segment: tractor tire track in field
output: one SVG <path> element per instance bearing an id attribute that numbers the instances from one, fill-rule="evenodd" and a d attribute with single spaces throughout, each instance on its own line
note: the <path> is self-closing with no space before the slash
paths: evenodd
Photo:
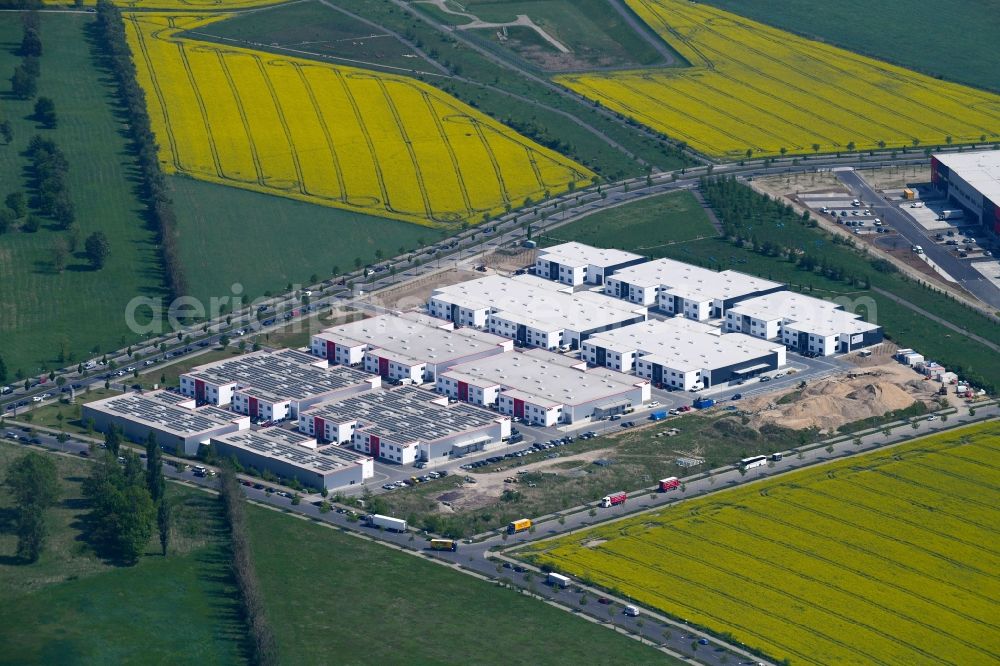
<path id="1" fill-rule="evenodd" d="M 846 590 L 829 581 L 821 580 L 798 571 L 786 572 L 823 587 L 835 590 L 862 604 L 869 605 L 903 621 L 918 625 L 928 631 L 961 643 L 963 640 L 942 629 L 896 610 L 887 607 L 859 593 Z M 812 599 L 804 598 L 785 589 L 754 576 L 748 572 L 738 572 L 716 564 L 703 557 L 698 560 L 699 564 L 724 576 L 749 581 L 756 587 L 768 590 L 778 596 L 790 599 L 796 605 L 805 607 L 810 605 Z M 848 624 L 863 628 L 891 643 L 920 653 L 927 657 L 936 657 L 927 651 L 897 637 L 876 626 L 847 615 L 832 608 L 828 605 L 814 606 L 816 611 L 828 614 Z M 637 537 L 626 537 L 627 541 L 632 541 L 668 554 L 675 558 L 690 559 L 690 554 L 660 543 L 649 542 Z M 1000 659 L 1000 655 L 995 655 L 986 650 L 973 646 L 974 649 L 996 659 Z M 756 561 L 763 561 L 761 557 L 751 556 Z M 738 550 L 726 547 L 725 550 Z M 712 544 L 710 539 L 703 540 Z"/>
<path id="2" fill-rule="evenodd" d="M 958 569 L 968 571 L 989 578 L 990 574 L 971 564 L 957 560 L 945 554 L 934 551 L 921 544 L 916 543 L 900 537 L 888 535 L 876 529 L 846 520 L 817 509 L 800 504 L 790 499 L 786 496 L 776 496 L 777 501 L 793 507 L 807 514 L 811 514 L 820 518 L 870 535 L 874 537 L 896 543 L 906 548 L 922 552 L 934 558 L 945 562 Z M 747 510 L 757 515 L 762 515 L 751 509 Z"/>
<path id="3" fill-rule="evenodd" d="M 996 556 L 996 552 L 983 546 L 976 542 L 967 540 L 955 535 L 943 533 L 930 527 L 925 523 L 910 520 L 897 514 L 888 512 L 842 496 L 835 496 L 818 489 L 814 486 L 800 488 L 800 491 L 820 497 L 830 501 L 840 503 L 861 511 L 877 515 L 884 519 L 883 525 L 894 522 L 902 524 L 928 533 L 947 541 L 955 541 L 975 550 L 979 550 L 990 556 Z"/>
<path id="4" fill-rule="evenodd" d="M 1000 487 L 990 483 L 983 481 L 972 479 L 967 476 L 950 471 L 949 470 L 931 466 L 919 461 L 912 461 L 913 465 L 929 471 L 935 474 L 946 476 L 952 479 L 972 485 L 993 493 L 1000 493 Z"/>
<path id="5" fill-rule="evenodd" d="M 302 64 L 294 62 L 292 64 L 306 92 L 314 114 L 318 119 L 336 176 L 339 196 L 331 199 L 337 200 L 344 204 L 348 204 L 348 196 L 342 168 L 337 150 L 323 111 L 315 95 L 315 91 L 305 75 Z M 306 191 L 311 196 L 321 196 L 310 192 Z M 307 187 L 304 181 L 302 186 Z"/>
<path id="6" fill-rule="evenodd" d="M 500 189 L 502 200 L 505 205 L 511 203 L 511 198 L 510 193 L 503 175 L 502 169 L 494 152 L 486 137 L 478 120 L 471 117 L 467 117 L 477 135 L 485 152 L 488 156 L 498 184 Z"/>
<path id="7" fill-rule="evenodd" d="M 261 76 L 264 81 L 273 104 L 286 140 L 294 166 L 297 183 L 297 188 L 301 194 L 306 195 L 305 179 L 297 150 L 280 99 L 275 90 L 270 76 L 260 56 L 255 54 L 253 57 Z"/>
<path id="8" fill-rule="evenodd" d="M 802 578 L 818 585 L 831 588 L 862 603 L 871 605 L 886 613 L 925 627 L 933 633 L 941 633 L 961 643 L 961 638 L 944 631 L 938 626 L 928 624 L 897 609 L 886 606 L 863 594 L 843 587 L 830 580 L 817 577 L 804 572 L 800 569 L 790 570 L 786 563 L 769 559 L 757 553 L 737 547 L 723 541 L 718 541 L 691 531 L 687 531 L 670 524 L 664 529 L 671 530 L 680 536 L 691 538 L 718 548 L 767 565 L 783 573 Z M 843 570 L 859 577 L 873 584 L 882 585 L 906 596 L 927 603 L 970 622 L 981 625 L 1000 632 L 1000 626 L 963 613 L 960 608 L 949 606 L 927 596 L 925 591 L 909 589 L 898 584 L 852 567 L 848 564 L 816 553 L 795 549 L 795 551 L 811 560 L 823 563 L 835 570 Z M 713 520 L 713 523 L 727 531 L 729 524 Z"/>
<path id="9" fill-rule="evenodd" d="M 139 25 L 137 17 L 133 14 L 125 15 L 125 20 L 132 24 L 132 29 L 137 36 L 137 41 L 142 57 L 150 76 L 151 85 L 165 119 L 166 131 L 166 136 L 175 170 L 181 171 L 178 154 L 176 141 L 170 126 L 165 98 L 156 76 L 148 50 L 145 37 Z"/>
<path id="10" fill-rule="evenodd" d="M 417 182 L 418 189 L 422 200 L 426 217 L 433 220 L 442 221 L 436 216 L 430 201 L 429 194 L 417 156 L 403 120 L 396 104 L 388 90 L 384 79 L 380 77 L 374 77 L 385 102 L 395 122 L 411 162 Z"/>
<path id="11" fill-rule="evenodd" d="M 736 594 L 687 577 L 675 571 L 669 570 L 656 563 L 642 560 L 618 551 L 613 551 L 616 558 L 625 560 L 643 569 L 653 572 L 657 575 L 678 580 L 693 588 L 702 590 L 723 598 L 736 607 L 745 609 L 753 614 L 774 615 L 774 611 L 756 604 L 745 596 Z M 852 645 L 825 633 L 819 628 L 806 625 L 791 617 L 781 616 L 781 623 L 796 627 L 804 633 L 817 636 L 849 652 L 864 658 L 867 663 L 877 663 L 877 657 L 867 652 L 857 645 Z M 769 585 L 771 591 L 795 601 L 802 601 Z M 734 624 L 730 618 L 722 621 L 723 626 L 733 626 Z M 815 609 L 821 612 L 826 612 L 836 618 L 837 614 L 826 609 Z M 633 586 L 635 582 L 625 581 L 626 585 L 623 589 Z M 838 618 L 852 624 L 858 624 L 852 619 Z M 635 537 L 623 537 L 627 540 L 635 540 Z M 646 546 L 654 546 L 647 542 L 640 542 Z M 704 612 L 699 608 L 694 609 L 698 612 Z M 685 559 L 689 556 L 684 554 Z"/>
<path id="12" fill-rule="evenodd" d="M 460 164 L 450 140 L 444 127 L 441 118 L 435 109 L 432 96 L 425 90 L 412 86 L 415 91 L 419 93 L 430 116 L 434 122 L 437 133 L 449 156 L 453 171 L 457 180 L 465 209 L 468 215 L 472 215 L 475 211 L 471 202 L 468 190 Z"/>
<path id="13" fill-rule="evenodd" d="M 267 187 L 265 174 L 261 162 L 243 101 L 231 72 L 224 52 L 220 49 L 205 46 L 207 51 L 215 53 L 237 108 L 240 119 L 249 147 L 257 178 L 257 183 L 262 187 Z"/>
<path id="14" fill-rule="evenodd" d="M 858 491 L 882 497 L 890 501 L 905 501 L 897 494 L 877 489 L 852 478 L 849 477 L 840 479 L 845 483 L 854 487 L 858 493 Z M 913 500 L 906 500 L 918 507 L 947 517 L 958 522 L 977 528 L 984 528 L 981 524 L 959 515 L 924 502 L 917 502 Z M 917 488 L 931 490 L 925 485 L 914 483 L 912 485 Z M 948 498 L 948 494 L 938 493 L 934 493 L 943 498 Z"/>
<path id="15" fill-rule="evenodd" d="M 739 65 L 759 75 L 775 81 L 780 86 L 775 90 L 781 90 L 781 84 L 811 97 L 818 97 L 831 106 L 842 110 L 866 122 L 880 125 L 891 130 L 891 126 L 861 115 L 817 92 L 810 92 L 786 80 L 782 81 L 742 61 Z M 774 63 L 778 69 L 785 68 L 795 72 L 807 80 L 817 78 L 817 73 L 809 73 L 795 66 L 791 60 L 780 59 L 747 43 L 742 43 L 742 47 L 764 60 Z M 826 61 L 807 52 L 795 51 L 815 63 L 820 67 L 832 72 L 833 76 L 848 76 L 857 81 L 854 75 L 831 65 Z M 898 108 L 891 110 L 895 115 L 927 129 L 943 134 L 947 131 L 900 112 Z M 825 80 L 824 89 L 835 89 L 849 99 L 858 93 L 835 83 L 836 79 Z M 713 28 L 710 21 L 702 21 L 703 15 L 697 18 L 702 24 L 702 29 L 713 34 L 722 41 L 731 41 L 730 37 Z M 789 48 L 785 42 L 780 42 L 769 35 L 754 32 L 761 39 L 776 46 L 779 52 L 783 48 Z M 745 30 L 753 30 L 750 26 L 736 18 L 731 20 Z M 713 51 L 725 59 L 732 59 L 717 49 L 706 45 L 707 50 Z M 693 20 L 690 14 L 681 9 L 677 12 L 689 20 Z M 922 103 L 909 100 L 930 113 L 932 110 Z M 933 109 L 935 116 L 947 115 Z M 951 119 L 966 125 L 969 124 L 952 117 Z M 772 92 L 779 99 L 785 100 Z M 868 82 L 861 78 L 862 83 Z"/>
<path id="16" fill-rule="evenodd" d="M 387 210 L 392 210 L 383 172 L 376 153 L 373 140 L 361 113 L 357 102 L 350 88 L 342 71 L 334 68 L 333 73 L 340 83 L 345 96 L 351 107 L 357 124 L 365 140 L 374 169 L 381 196 L 381 206 Z"/>
<path id="17" fill-rule="evenodd" d="M 947 587 L 952 587 L 991 604 L 996 603 L 993 598 L 982 594 L 977 591 L 958 584 L 954 581 L 945 579 L 902 562 L 885 556 L 876 551 L 848 541 L 839 539 L 837 536 L 814 530 L 799 524 L 786 521 L 772 516 L 766 513 L 756 512 L 751 509 L 744 509 L 750 514 L 763 521 L 775 523 L 782 526 L 787 533 L 802 532 L 817 540 L 828 541 L 876 560 L 884 562 L 888 566 L 897 568 L 919 577 L 927 578 Z M 749 536 L 761 539 L 775 545 L 779 545 L 797 550 L 798 548 L 785 541 L 778 540 L 748 529 L 730 526 L 730 529 L 742 532 Z M 810 551 L 803 550 L 807 555 Z"/>
<path id="18" fill-rule="evenodd" d="M 228 179 L 224 171 L 212 128 L 208 116 L 208 111 L 189 60 L 185 43 L 178 41 L 176 45 L 180 54 L 180 58 L 199 109 L 205 130 L 217 177 L 221 179 Z M 167 118 L 168 129 L 173 127 Z"/>

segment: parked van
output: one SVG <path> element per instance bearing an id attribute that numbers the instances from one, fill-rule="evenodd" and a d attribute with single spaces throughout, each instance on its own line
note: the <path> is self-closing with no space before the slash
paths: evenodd
<path id="1" fill-rule="evenodd" d="M 624 615 L 631 617 L 638 617 L 640 613 L 637 607 L 633 605 L 626 605 L 624 611 Z"/>

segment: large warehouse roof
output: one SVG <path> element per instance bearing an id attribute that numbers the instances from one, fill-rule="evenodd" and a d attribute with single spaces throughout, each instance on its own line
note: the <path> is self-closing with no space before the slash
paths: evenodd
<path id="1" fill-rule="evenodd" d="M 821 335 L 838 335 L 846 333 L 862 333 L 879 328 L 874 324 L 866 322 L 858 315 L 841 309 L 836 303 L 788 291 L 784 291 L 744 300 L 729 310 L 735 316 L 746 316 L 765 321 L 779 321 L 794 329 Z"/>
<path id="2" fill-rule="evenodd" d="M 732 270 L 718 272 L 678 261 L 663 258 L 618 270 L 611 279 L 645 288 L 659 286 L 666 287 L 668 292 L 693 301 L 724 300 L 745 296 L 749 294 L 781 288 L 781 284 Z"/>
<path id="3" fill-rule="evenodd" d="M 611 325 L 639 316 L 646 316 L 646 308 L 588 291 L 569 293 L 558 284 L 532 276 L 519 276 L 515 278 L 490 276 L 439 288 L 433 292 L 432 298 L 473 310 L 488 308 L 494 311 L 499 317 L 524 322 L 541 330 L 568 329 L 574 331 L 586 331 Z"/>
<path id="4" fill-rule="evenodd" d="M 586 362 L 542 350 L 534 349 L 523 352 L 491 357 L 455 366 L 441 376 L 478 386 L 488 384 L 499 385 L 505 388 L 504 394 L 538 404 L 561 405 L 574 405 L 590 402 L 630 391 L 645 381 L 603 368 L 586 369 Z"/>
<path id="5" fill-rule="evenodd" d="M 276 427 L 254 431 L 246 430 L 215 437 L 211 439 L 264 458 L 282 461 L 312 472 L 327 474 L 345 468 L 363 464 L 369 457 L 359 453 L 336 447 L 327 447 L 331 452 L 316 452 L 317 443 L 314 437 Z"/>
<path id="6" fill-rule="evenodd" d="M 163 391 L 155 391 L 147 393 L 128 393 L 87 403 L 86 407 L 113 417 L 123 419 L 177 436 L 185 438 L 201 434 L 236 422 L 245 421 L 249 426 L 249 417 L 215 407 L 207 406 L 195 409 L 195 400 L 174 393 Z"/>
<path id="7" fill-rule="evenodd" d="M 346 366 L 325 367 L 326 363 L 309 354 L 291 350 L 284 350 L 276 352 L 261 351 L 196 367 L 184 376 L 218 385 L 237 384 L 243 392 L 260 398 L 302 400 L 361 384 L 371 384 L 373 378 L 367 373 Z"/>
<path id="8" fill-rule="evenodd" d="M 413 365 L 419 363 L 429 363 L 438 364 L 493 350 L 502 351 L 497 347 L 510 348 L 511 340 L 472 328 L 448 330 L 441 325 L 447 323 L 425 316 L 414 317 L 409 313 L 405 316 L 383 315 L 326 329 L 314 337 L 349 346 L 365 346 L 378 350 L 378 356 Z"/>
<path id="9" fill-rule="evenodd" d="M 778 344 L 739 333 L 720 334 L 718 328 L 702 324 L 691 325 L 683 318 L 675 318 L 664 321 L 649 321 L 598 334 L 591 337 L 585 342 L 618 352 L 638 352 L 643 359 L 674 369 L 686 371 L 719 368 L 737 364 L 770 355 L 783 346 Z"/>
<path id="10" fill-rule="evenodd" d="M 641 255 L 614 249 L 598 248 L 576 242 L 568 242 L 540 250 L 537 258 L 546 261 L 554 261 L 562 265 L 575 266 L 591 265 L 604 268 L 644 259 Z"/>
<path id="11" fill-rule="evenodd" d="M 388 390 L 379 390 L 327 404 L 305 412 L 305 418 L 317 417 L 339 423 L 358 420 L 358 429 L 388 439 L 400 442 L 429 442 L 453 435 L 490 426 L 496 423 L 501 417 L 486 410 L 463 403 L 449 405 L 447 399 L 428 390 L 410 386 Z"/>
<path id="12" fill-rule="evenodd" d="M 988 151 L 938 154 L 933 155 L 937 160 L 979 191 L 984 196 L 1000 207 L 1000 151 Z"/>

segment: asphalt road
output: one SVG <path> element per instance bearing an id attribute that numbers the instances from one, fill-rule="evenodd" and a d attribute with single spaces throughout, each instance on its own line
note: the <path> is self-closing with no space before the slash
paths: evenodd
<path id="1" fill-rule="evenodd" d="M 895 229 L 912 245 L 920 245 L 927 256 L 944 271 L 961 284 L 961 286 L 981 300 L 996 308 L 1000 308 L 1000 289 L 972 267 L 969 261 L 956 257 L 944 246 L 939 245 L 928 232 L 909 215 L 892 202 L 887 200 L 873 188 L 855 171 L 837 171 L 836 175 L 851 191 L 853 195 L 860 199 L 890 226 Z"/>

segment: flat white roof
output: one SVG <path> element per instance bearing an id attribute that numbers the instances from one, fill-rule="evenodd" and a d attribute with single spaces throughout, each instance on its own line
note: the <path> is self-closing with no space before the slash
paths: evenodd
<path id="1" fill-rule="evenodd" d="M 732 270 L 718 272 L 671 259 L 663 258 L 620 269 L 610 279 L 645 288 L 652 287 L 664 287 L 669 292 L 690 300 L 702 302 L 712 300 L 725 300 L 759 292 L 783 287 L 782 284 Z"/>
<path id="2" fill-rule="evenodd" d="M 937 160 L 978 190 L 981 194 L 996 204 L 1000 206 L 1000 151 L 989 150 L 987 151 L 938 154 L 933 155 Z"/>
<path id="3" fill-rule="evenodd" d="M 575 266 L 594 266 L 605 268 L 643 259 L 641 255 L 614 249 L 597 248 L 588 245 L 573 241 L 545 248 L 539 251 L 538 259 L 545 261 L 554 261 L 562 265 Z"/>
<path id="4" fill-rule="evenodd" d="M 602 368 L 587 369 L 584 361 L 537 349 L 532 349 L 479 360 L 455 366 L 441 376 L 481 387 L 493 385 L 502 386 L 505 394 L 521 398 L 536 404 L 551 405 L 574 405 L 599 400 L 605 397 L 611 399 L 648 382 L 637 378 Z"/>
<path id="5" fill-rule="evenodd" d="M 721 334 L 718 328 L 702 324 L 691 326 L 686 319 L 676 317 L 665 321 L 649 321 L 590 336 L 584 344 L 594 344 L 619 353 L 636 352 L 640 358 L 672 369 L 686 371 L 720 368 L 765 357 L 783 348 L 780 344 L 739 333 Z"/>
<path id="6" fill-rule="evenodd" d="M 735 316 L 746 316 L 765 321 L 780 321 L 786 326 L 802 331 L 826 336 L 846 333 L 851 334 L 862 333 L 877 329 L 879 327 L 861 319 L 859 315 L 845 311 L 835 303 L 789 291 L 784 291 L 748 299 L 737 304 L 729 311 Z"/>
<path id="7" fill-rule="evenodd" d="M 510 346 L 510 341 L 506 338 L 472 328 L 449 329 L 439 325 L 443 321 L 424 315 L 418 317 L 390 315 L 376 317 L 329 328 L 313 337 L 349 346 L 365 346 L 377 350 L 378 356 L 413 365 L 426 363 L 439 364 L 501 347 L 505 349 Z"/>
<path id="8" fill-rule="evenodd" d="M 647 309 L 609 296 L 588 291 L 568 293 L 552 282 L 535 276 L 525 275 L 509 278 L 494 275 L 436 289 L 430 298 L 472 310 L 489 309 L 500 317 L 518 321 L 540 330 L 568 329 L 574 331 L 586 331 L 611 325 L 640 316 L 645 317 Z"/>
<path id="9" fill-rule="evenodd" d="M 212 406 L 195 407 L 195 400 L 178 394 L 166 391 L 154 391 L 145 393 L 128 393 L 83 404 L 84 409 L 91 409 L 115 418 L 126 420 L 184 438 L 202 434 L 232 424 L 242 422 L 249 426 L 249 417 Z"/>
<path id="10" fill-rule="evenodd" d="M 336 450 L 332 453 L 314 451 L 318 443 L 314 438 L 304 434 L 276 427 L 252 431 L 246 430 L 215 437 L 212 440 L 240 449 L 257 456 L 290 464 L 305 470 L 321 474 L 327 474 L 363 464 L 371 457 L 356 452 L 336 447 L 327 447 Z"/>

